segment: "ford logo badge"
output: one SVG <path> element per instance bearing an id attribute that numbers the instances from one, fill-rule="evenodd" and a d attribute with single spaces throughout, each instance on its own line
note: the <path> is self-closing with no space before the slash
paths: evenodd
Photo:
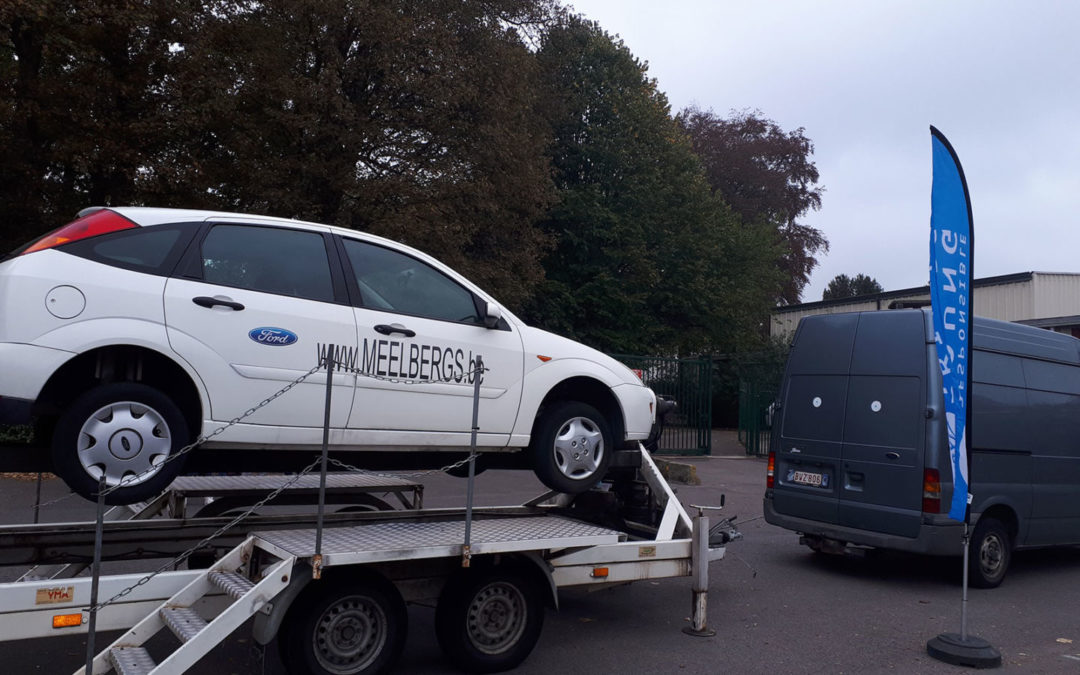
<path id="1" fill-rule="evenodd" d="M 273 327 L 259 327 L 251 330 L 248 335 L 251 340 L 261 344 L 275 346 L 285 346 L 290 345 L 298 341 L 298 336 L 294 333 L 285 329 Z"/>

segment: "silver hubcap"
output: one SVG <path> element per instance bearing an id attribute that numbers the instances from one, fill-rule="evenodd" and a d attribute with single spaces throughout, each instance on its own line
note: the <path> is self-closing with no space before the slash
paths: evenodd
<path id="1" fill-rule="evenodd" d="M 553 449 L 556 465 L 562 474 L 570 478 L 577 479 L 587 478 L 595 473 L 602 459 L 605 451 L 603 437 L 599 428 L 592 420 L 582 417 L 575 417 L 564 423 L 556 436 Z"/>
<path id="2" fill-rule="evenodd" d="M 316 658 L 322 667 L 332 673 L 348 674 L 363 671 L 379 656 L 387 641 L 387 619 L 382 607 L 369 598 L 361 596 L 347 596 L 326 609 L 317 621 L 313 638 Z"/>
<path id="3" fill-rule="evenodd" d="M 487 654 L 498 654 L 510 648 L 519 641 L 525 629 L 526 615 L 525 598 L 517 587 L 512 584 L 504 582 L 494 582 L 483 587 L 474 597 L 468 608 L 467 621 L 467 634 L 473 645 L 480 651 Z"/>
<path id="4" fill-rule="evenodd" d="M 97 410 L 82 424 L 77 443 L 78 460 L 85 471 L 96 481 L 104 475 L 107 486 L 140 484 L 157 474 L 171 451 L 172 440 L 168 426 L 161 414 L 146 405 L 129 400 L 109 404 Z"/>
<path id="5" fill-rule="evenodd" d="M 992 534 L 983 539 L 979 552 L 980 565 L 985 575 L 990 578 L 996 577 L 1000 572 L 1004 556 L 1004 543 L 996 534 Z"/>

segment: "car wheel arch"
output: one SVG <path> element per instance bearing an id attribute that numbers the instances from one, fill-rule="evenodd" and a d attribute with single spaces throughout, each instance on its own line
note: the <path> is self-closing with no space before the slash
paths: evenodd
<path id="1" fill-rule="evenodd" d="M 609 386 L 598 380 L 587 376 L 574 376 L 561 381 L 546 394 L 534 416 L 530 434 L 535 438 L 537 424 L 546 409 L 555 403 L 562 401 L 575 401 L 590 405 L 603 414 L 610 428 L 616 447 L 622 446 L 625 436 L 625 422 L 622 409 L 615 395 Z"/>
<path id="2" fill-rule="evenodd" d="M 43 387 L 35 405 L 35 414 L 42 417 L 55 416 L 83 393 L 100 384 L 111 382 L 138 382 L 158 389 L 175 401 L 186 419 L 192 439 L 199 434 L 204 403 L 202 392 L 191 373 L 173 358 L 161 352 L 141 345 L 117 344 L 94 348 L 79 354 L 66 362 L 52 374 Z"/>

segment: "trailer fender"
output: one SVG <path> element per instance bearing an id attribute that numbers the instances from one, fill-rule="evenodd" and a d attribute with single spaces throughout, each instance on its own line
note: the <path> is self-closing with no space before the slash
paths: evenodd
<path id="1" fill-rule="evenodd" d="M 262 645 L 267 645 L 274 639 L 291 605 L 312 580 L 311 567 L 298 561 L 293 567 L 290 581 L 287 587 L 273 599 L 269 613 L 261 612 L 256 614 L 252 629 L 253 640 Z"/>
<path id="2" fill-rule="evenodd" d="M 521 566 L 529 571 L 538 580 L 538 584 L 541 577 L 545 580 L 550 591 L 550 606 L 558 611 L 559 608 L 557 587 L 552 575 L 553 567 L 538 554 L 532 551 L 519 553 L 519 557 L 523 560 L 527 560 L 532 564 Z"/>

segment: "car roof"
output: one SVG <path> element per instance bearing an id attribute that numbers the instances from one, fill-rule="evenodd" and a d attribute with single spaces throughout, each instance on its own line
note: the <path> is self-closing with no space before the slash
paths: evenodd
<path id="1" fill-rule="evenodd" d="M 426 254 L 400 242 L 353 229 L 309 221 L 255 214 L 196 209 L 124 206 L 122 207 L 104 207 L 143 227 L 172 223 L 215 220 L 216 221 L 233 221 L 254 224 L 284 226 L 321 231 L 329 230 L 340 235 L 362 238 L 366 240 L 399 248 L 406 248 L 429 258 Z"/>

